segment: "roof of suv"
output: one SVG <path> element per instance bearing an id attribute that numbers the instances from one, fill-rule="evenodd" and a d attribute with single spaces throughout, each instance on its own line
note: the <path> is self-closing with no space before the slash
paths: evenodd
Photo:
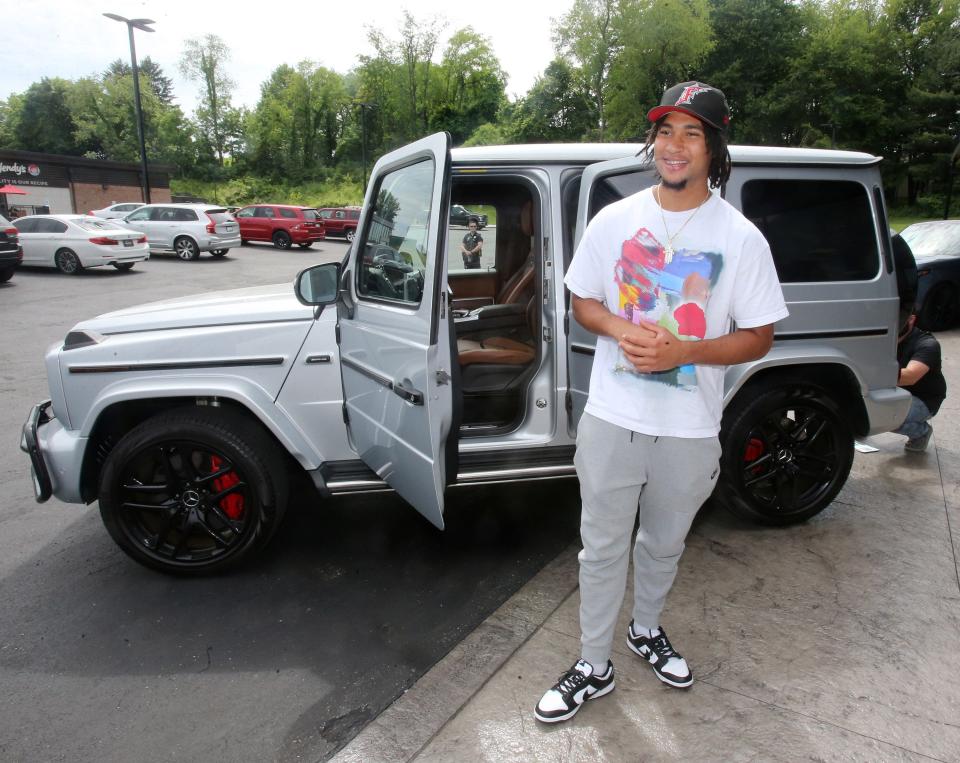
<path id="1" fill-rule="evenodd" d="M 155 203 L 145 204 L 138 208 L 160 207 L 194 209 L 227 209 L 224 205 L 209 203 L 187 203 L 157 202 Z"/>
<path id="2" fill-rule="evenodd" d="M 457 148 L 452 150 L 452 160 L 456 164 L 538 162 L 543 163 L 587 163 L 617 159 L 636 155 L 644 146 L 639 143 L 612 143 L 606 144 L 584 143 L 580 144 L 527 144 Z M 881 162 L 881 158 L 867 153 L 839 150 L 731 145 L 730 151 L 733 164 L 846 165 L 868 166 Z"/>
<path id="3" fill-rule="evenodd" d="M 245 207 L 270 207 L 294 209 L 302 210 L 305 209 L 317 209 L 314 207 L 303 205 L 297 205 L 273 203 L 267 202 L 259 202 L 245 205 Z"/>

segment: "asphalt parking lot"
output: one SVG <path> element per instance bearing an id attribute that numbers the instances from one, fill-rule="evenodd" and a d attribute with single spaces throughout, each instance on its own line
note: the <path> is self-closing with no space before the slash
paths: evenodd
<path id="1" fill-rule="evenodd" d="M 205 255 L 193 263 L 157 255 L 125 274 L 106 267 L 69 277 L 47 269 L 21 269 L 0 290 L 3 338 L 0 348 L 4 401 L 0 415 L 0 686 L 0 761 L 323 760 L 338 750 L 576 537 L 578 507 L 569 482 L 516 488 L 479 488 L 457 493 L 448 506 L 448 529 L 441 534 L 392 494 L 335 499 L 319 505 L 313 493 L 296 493 L 286 522 L 265 555 L 233 574 L 200 580 L 177 580 L 142 569 L 119 551 L 102 528 L 97 507 L 34 502 L 26 457 L 18 449 L 20 427 L 31 406 L 48 395 L 42 354 L 80 319 L 143 302 L 213 290 L 292 280 L 298 271 L 311 263 L 342 259 L 347 244 L 333 239 L 308 250 L 279 251 L 268 245 L 249 244 L 220 261 Z"/>

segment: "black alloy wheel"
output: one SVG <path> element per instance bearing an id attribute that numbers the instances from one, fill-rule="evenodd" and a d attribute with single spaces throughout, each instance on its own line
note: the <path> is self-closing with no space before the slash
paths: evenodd
<path id="1" fill-rule="evenodd" d="M 113 539 L 133 560 L 159 571 L 183 575 L 196 575 L 223 571 L 239 563 L 267 543 L 276 530 L 284 512 L 287 492 L 285 464 L 266 432 L 260 426 L 233 413 L 216 409 L 183 409 L 153 417 L 125 435 L 108 456 L 101 474 L 99 499 L 102 519 Z"/>
<path id="2" fill-rule="evenodd" d="M 127 271 L 131 270 L 134 266 L 135 262 L 115 262 L 111 264 L 119 271 Z"/>
<path id="3" fill-rule="evenodd" d="M 798 381 L 781 381 L 772 387 L 762 384 L 743 389 L 725 414 L 721 439 L 723 446 L 718 496 L 728 509 L 742 518 L 768 525 L 788 525 L 807 520 L 827 507 L 846 482 L 853 460 L 853 434 L 833 400 L 822 391 Z"/>
<path id="4" fill-rule="evenodd" d="M 72 250 L 64 248 L 57 251 L 54 257 L 55 266 L 61 273 L 69 275 L 76 275 L 82 271 L 83 267 L 78 257 Z"/>
<path id="5" fill-rule="evenodd" d="M 950 283 L 942 283 L 933 288 L 925 297 L 918 319 L 920 327 L 928 331 L 940 331 L 948 329 L 956 323 L 958 316 L 957 290 Z"/>
<path id="6" fill-rule="evenodd" d="M 284 231 L 276 231 L 274 234 L 272 239 L 275 246 L 280 249 L 285 250 L 291 248 L 292 241 L 290 235 Z"/>

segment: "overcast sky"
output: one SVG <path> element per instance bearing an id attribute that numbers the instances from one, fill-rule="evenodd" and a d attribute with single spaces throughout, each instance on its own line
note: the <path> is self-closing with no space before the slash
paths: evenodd
<path id="1" fill-rule="evenodd" d="M 450 0 L 372 0 L 263 3 L 163 0 L 34 0 L 7 17 L 0 55 L 0 101 L 46 76 L 73 79 L 102 72 L 113 59 L 130 60 L 126 26 L 102 17 L 103 12 L 155 20 L 155 34 L 135 32 L 138 61 L 150 55 L 174 81 L 175 99 L 188 115 L 194 110 L 199 84 L 183 80 L 177 66 L 184 40 L 211 33 L 219 35 L 232 50 L 228 71 L 236 83 L 233 105 L 253 107 L 259 99 L 260 86 L 277 66 L 311 60 L 343 74 L 356 65 L 360 54 L 372 53 L 366 38 L 366 27 L 372 24 L 395 39 L 405 8 L 418 18 L 443 17 L 447 23 L 437 55 L 441 54 L 449 33 L 468 24 L 487 37 L 508 76 L 507 93 L 512 96 L 524 94 L 554 56 L 550 38 L 551 18 L 567 12 L 573 0 L 544 3 L 513 0 L 487 0 L 463 5 L 483 12 L 454 18 Z"/>

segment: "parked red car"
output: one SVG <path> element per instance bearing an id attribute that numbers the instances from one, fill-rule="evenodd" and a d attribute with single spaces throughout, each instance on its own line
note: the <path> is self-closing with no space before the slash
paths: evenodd
<path id="1" fill-rule="evenodd" d="M 352 242 L 355 234 L 360 215 L 361 207 L 357 206 L 350 206 L 339 208 L 320 208 L 318 212 L 326 227 L 326 232 L 331 235 L 343 235 L 348 242 Z"/>
<path id="2" fill-rule="evenodd" d="M 316 209 L 290 205 L 266 204 L 256 204 L 241 208 L 234 215 L 239 224 L 242 243 L 249 241 L 271 241 L 277 248 L 288 249 L 294 244 L 306 249 L 315 242 L 325 239 L 325 226 Z"/>

